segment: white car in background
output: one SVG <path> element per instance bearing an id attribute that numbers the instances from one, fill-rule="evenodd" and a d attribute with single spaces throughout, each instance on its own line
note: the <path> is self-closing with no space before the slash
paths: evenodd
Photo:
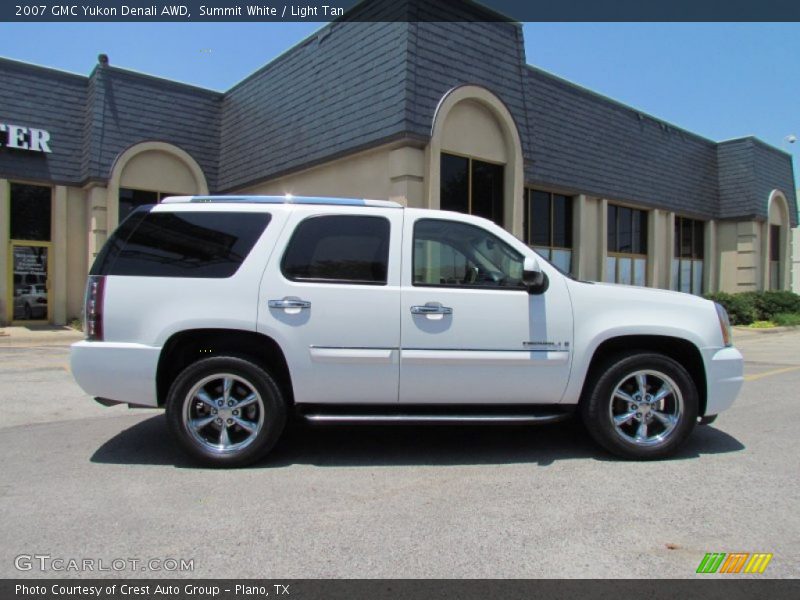
<path id="1" fill-rule="evenodd" d="M 16 295 L 14 298 L 14 318 L 27 320 L 38 319 L 43 319 L 47 317 L 47 292 L 44 285 L 24 285 L 16 289 Z"/>

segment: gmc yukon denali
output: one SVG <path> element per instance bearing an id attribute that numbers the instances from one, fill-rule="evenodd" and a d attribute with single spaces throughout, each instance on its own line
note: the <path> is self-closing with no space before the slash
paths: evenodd
<path id="1" fill-rule="evenodd" d="M 699 423 L 707 423 L 732 404 L 742 384 L 743 357 L 732 345 L 729 321 L 723 307 L 693 295 L 654 289 L 577 281 L 554 267 L 504 229 L 482 218 L 443 211 L 405 208 L 393 202 L 349 199 L 240 196 L 170 197 L 158 205 L 138 208 L 115 231 L 96 258 L 86 286 L 85 339 L 71 346 L 71 369 L 82 389 L 102 403 L 164 408 L 171 431 L 191 457 L 213 466 L 245 465 L 266 456 L 291 418 L 314 422 L 423 423 L 543 423 L 579 414 L 592 437 L 610 452 L 629 459 L 656 459 L 672 455 Z"/>

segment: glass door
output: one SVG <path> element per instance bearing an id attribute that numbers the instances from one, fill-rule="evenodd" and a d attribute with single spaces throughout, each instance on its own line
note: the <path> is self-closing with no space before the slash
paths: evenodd
<path id="1" fill-rule="evenodd" d="M 11 314 L 7 315 L 8 320 L 20 324 L 33 321 L 50 321 L 50 303 L 48 297 L 49 287 L 49 270 L 48 266 L 51 248 L 51 244 L 46 242 L 12 241 L 10 254 L 11 258 L 10 264 L 11 270 L 8 289 L 11 296 L 8 300 L 7 305 Z"/>
<path id="2" fill-rule="evenodd" d="M 11 182 L 9 186 L 9 202 L 8 237 L 11 241 L 7 271 L 8 295 L 6 299 L 6 320 L 18 324 L 33 322 L 46 322 L 50 320 L 52 299 L 49 297 L 50 261 L 52 249 L 52 191 L 50 187 L 24 183 Z"/>

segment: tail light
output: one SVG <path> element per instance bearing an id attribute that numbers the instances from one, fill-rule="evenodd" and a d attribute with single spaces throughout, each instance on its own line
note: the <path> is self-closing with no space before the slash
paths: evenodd
<path id="1" fill-rule="evenodd" d="M 86 335 L 86 339 L 90 341 L 103 341 L 104 337 L 103 324 L 103 308 L 104 300 L 105 276 L 91 275 L 88 279 L 85 298 L 84 313 L 84 331 Z"/>

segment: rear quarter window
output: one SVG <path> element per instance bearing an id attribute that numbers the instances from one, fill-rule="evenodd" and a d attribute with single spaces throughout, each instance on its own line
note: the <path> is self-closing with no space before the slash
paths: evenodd
<path id="1" fill-rule="evenodd" d="M 159 277 L 225 278 L 235 274 L 269 223 L 270 215 L 266 213 L 239 212 L 159 212 L 137 211 L 129 216 L 114 233 L 98 256 L 90 274 L 97 275 L 113 275 Z"/>

